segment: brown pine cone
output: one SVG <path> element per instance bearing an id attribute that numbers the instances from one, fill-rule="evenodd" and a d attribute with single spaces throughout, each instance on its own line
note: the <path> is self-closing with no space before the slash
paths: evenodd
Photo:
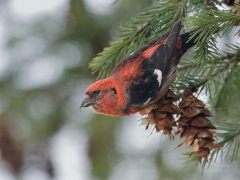
<path id="1" fill-rule="evenodd" d="M 178 121 L 177 120 L 178 127 L 178 131 L 174 134 L 178 135 L 179 133 L 181 138 L 185 137 L 187 139 L 183 142 L 187 145 L 185 146 L 191 146 L 193 149 L 193 153 L 192 151 L 191 155 L 199 155 L 207 160 L 208 155 L 210 154 L 210 150 L 216 147 L 220 147 L 215 142 L 214 136 L 215 132 L 214 129 L 216 129 L 214 125 L 212 124 L 208 118 L 212 116 L 212 115 L 207 108 L 206 108 L 204 103 L 193 95 L 192 93 L 187 93 L 182 99 L 182 100 L 179 105 L 180 117 Z"/>
<path id="2" fill-rule="evenodd" d="M 176 123 L 173 116 L 175 114 L 179 114 L 178 107 L 172 103 L 176 101 L 179 99 L 173 92 L 169 90 L 165 97 L 159 101 L 153 106 L 152 106 L 150 111 L 147 113 L 147 117 L 143 119 L 141 124 L 144 125 L 146 125 L 146 130 L 150 127 L 148 126 L 154 125 L 157 132 L 158 132 L 162 131 L 164 135 L 168 135 L 170 139 L 173 139 L 172 131 L 172 127 L 176 126 Z"/>

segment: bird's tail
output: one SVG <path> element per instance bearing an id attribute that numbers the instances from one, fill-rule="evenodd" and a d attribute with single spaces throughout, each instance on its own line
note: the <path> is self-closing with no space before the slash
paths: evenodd
<path id="1" fill-rule="evenodd" d="M 192 47 L 196 44 L 196 39 L 198 36 L 197 34 L 194 38 L 190 39 L 189 39 L 191 35 L 195 33 L 197 29 L 190 31 L 179 36 L 181 39 L 182 44 L 181 47 L 181 55 L 183 55 Z"/>
<path id="2" fill-rule="evenodd" d="M 178 53 L 176 54 L 176 58 L 174 64 L 177 65 L 180 61 L 182 57 L 186 52 L 196 44 L 196 39 L 198 36 L 198 34 L 191 39 L 189 39 L 191 35 L 197 31 L 197 29 L 190 31 L 186 33 L 180 35 L 178 40 L 179 42 L 177 43 L 180 43 L 180 47 L 177 51 Z"/>

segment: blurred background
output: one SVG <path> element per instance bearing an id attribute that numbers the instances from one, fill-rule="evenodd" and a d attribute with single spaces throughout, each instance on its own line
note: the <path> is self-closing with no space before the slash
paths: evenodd
<path id="1" fill-rule="evenodd" d="M 176 139 L 172 143 L 168 138 L 150 131 L 145 131 L 145 127 L 140 126 L 139 115 L 129 117 L 121 119 L 94 114 L 90 108 L 83 109 L 80 113 L 79 108 L 85 90 L 89 84 L 95 80 L 96 76 L 92 75 L 88 67 L 88 62 L 107 46 L 109 41 L 115 39 L 118 35 L 116 30 L 118 26 L 124 23 L 150 5 L 153 1 L 139 0 L 50 0 L 0 0 L 0 153 L 0 180 L 60 180 L 146 180 L 164 179 L 168 180 L 177 179 L 238 179 L 240 175 L 240 162 L 232 162 L 218 160 L 202 173 L 201 169 L 197 172 L 185 169 L 182 153 L 186 151 L 185 147 L 175 149 L 183 140 Z"/>

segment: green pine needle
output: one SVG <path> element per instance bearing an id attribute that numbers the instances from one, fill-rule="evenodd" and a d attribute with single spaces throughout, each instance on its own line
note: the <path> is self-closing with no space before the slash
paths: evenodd
<path id="1" fill-rule="evenodd" d="M 219 145 L 223 148 L 219 149 L 215 149 L 212 153 L 212 156 L 218 157 L 220 154 L 220 157 L 229 158 L 231 162 L 232 161 L 233 161 L 240 157 L 240 133 L 240 115 L 236 115 L 231 118 L 230 118 L 226 121 L 220 122 L 217 126 L 218 131 L 217 135 L 220 139 Z"/>
<path id="2" fill-rule="evenodd" d="M 174 23 L 179 19 L 184 19 L 191 10 L 197 7 L 199 13 L 203 8 L 203 2 L 198 1 L 200 0 L 191 1 L 190 6 L 188 1 L 184 1 L 178 0 L 175 1 L 171 0 L 164 0 L 154 4 L 153 6 L 147 9 L 147 10 L 131 20 L 130 22 L 120 27 L 119 31 L 121 35 L 119 37 L 116 41 L 110 43 L 110 46 L 106 48 L 93 59 L 90 64 L 90 69 L 91 67 L 93 73 L 98 73 L 98 78 L 103 78 L 107 76 L 118 62 L 128 55 L 133 52 L 142 45 L 151 40 L 161 35 L 171 28 Z"/>

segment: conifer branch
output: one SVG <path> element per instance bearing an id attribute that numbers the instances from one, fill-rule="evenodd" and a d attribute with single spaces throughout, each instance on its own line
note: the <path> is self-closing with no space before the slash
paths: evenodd
<path id="1" fill-rule="evenodd" d="M 231 13 L 231 12 L 223 10 L 214 10 L 210 9 L 212 10 L 208 10 L 203 13 L 188 17 L 186 26 L 194 27 L 198 27 L 199 29 L 194 33 L 190 39 L 195 37 L 196 36 L 197 36 L 196 41 L 195 53 L 194 58 L 201 61 L 204 64 L 203 62 L 212 59 L 216 56 L 216 52 L 218 52 L 218 49 L 216 45 L 216 39 L 217 37 L 226 33 L 230 31 L 234 26 L 240 22 L 240 15 Z M 235 8 L 236 10 L 240 10 L 240 6 L 236 6 Z"/>
<path id="2" fill-rule="evenodd" d="M 225 78 L 226 78 L 232 74 L 229 73 L 233 70 L 231 69 L 235 69 L 239 66 L 238 64 L 240 61 L 240 49 L 238 44 L 234 45 L 227 45 L 230 49 L 223 55 L 217 55 L 212 59 L 211 59 L 203 64 L 202 63 L 201 61 L 196 61 L 193 56 L 195 56 L 191 53 L 190 53 L 182 60 L 180 65 L 179 66 L 178 71 L 179 76 L 174 85 L 173 88 L 178 90 L 182 90 L 190 88 L 194 88 L 198 89 L 200 86 L 203 91 L 203 89 L 208 90 L 206 88 L 212 86 L 211 84 L 214 84 L 216 79 L 221 79 L 218 84 L 224 83 Z M 212 90 L 212 88 L 207 91 L 210 93 Z"/>
<path id="3" fill-rule="evenodd" d="M 98 78 L 102 78 L 107 76 L 116 64 L 122 59 L 150 40 L 161 35 L 171 28 L 174 22 L 180 19 L 185 19 L 188 13 L 190 12 L 192 13 L 191 9 L 195 9 L 196 12 L 199 12 L 203 10 L 204 5 L 203 1 L 195 0 L 183 0 L 185 1 L 179 0 L 174 1 L 170 0 L 164 0 L 155 4 L 123 26 L 121 26 L 119 31 L 121 34 L 119 38 L 115 41 L 110 43 L 110 46 L 106 48 L 93 59 L 90 64 L 90 69 L 91 67 L 93 73 L 99 72 Z"/>
<path id="4" fill-rule="evenodd" d="M 207 77 L 197 84 L 196 83 L 195 88 L 199 88 L 200 87 L 206 83 L 211 79 L 212 79 L 227 69 L 231 64 L 235 64 L 239 62 L 240 61 L 240 57 L 236 56 L 235 56 L 233 57 L 232 57 L 230 61 L 227 62 L 224 66 L 220 68 L 215 72 L 211 74 L 211 75 Z"/>
<path id="5" fill-rule="evenodd" d="M 227 120 L 228 121 L 218 123 L 217 129 L 223 132 L 216 134 L 221 138 L 221 142 L 220 140 L 219 145 L 223 148 L 221 149 L 215 149 L 213 150 L 211 155 L 209 164 L 215 159 L 219 156 L 219 152 L 221 157 L 225 157 L 226 159 L 231 153 L 231 161 L 236 160 L 238 156 L 239 158 L 240 142 L 240 130 L 239 115 L 237 115 Z"/>
<path id="6" fill-rule="evenodd" d="M 207 65 L 212 65 L 219 62 L 224 60 L 233 58 L 234 57 L 238 58 L 236 54 L 228 53 L 227 54 L 217 57 L 214 58 L 214 59 L 207 63 Z M 185 65 L 179 65 L 178 70 L 178 71 L 182 71 L 193 68 L 200 68 L 202 67 L 202 63 L 197 62 L 193 62 L 193 63 Z"/>
<path id="7" fill-rule="evenodd" d="M 229 45 L 230 50 L 223 55 L 218 49 L 216 43 L 216 38 L 227 33 L 236 25 L 240 22 L 240 15 L 226 10 L 218 10 L 214 4 L 222 5 L 222 3 L 216 0 L 178 0 L 174 1 L 170 0 L 164 0 L 157 3 L 120 28 L 120 37 L 115 41 L 110 43 L 110 47 L 105 48 L 102 52 L 97 55 L 90 64 L 93 73 L 99 72 L 98 78 L 106 77 L 114 66 L 122 59 L 150 40 L 166 32 L 176 20 L 180 19 L 185 21 L 184 29 L 197 29 L 194 34 L 190 37 L 190 40 L 196 36 L 196 47 L 187 60 L 182 59 L 178 69 L 179 76 L 172 88 L 181 92 L 186 89 L 191 88 L 200 88 L 216 98 L 218 103 L 220 96 L 226 87 L 227 82 L 231 79 L 230 87 L 233 87 L 232 79 L 236 77 L 239 73 L 237 71 L 240 66 L 240 50 L 239 45 Z M 239 136 L 240 138 L 239 123 L 239 117 L 232 124 L 226 123 L 217 128 L 226 132 L 218 134 L 222 138 L 219 144 L 229 152 L 233 149 L 233 157 L 236 157 L 240 147 Z M 210 163 L 215 155 L 216 158 L 222 150 L 216 149 L 212 149 Z M 202 157 L 192 156 L 188 163 L 193 159 L 195 160 Z M 232 7 L 240 12 L 240 6 Z M 202 164 L 202 168 L 207 164 L 206 160 Z M 190 17 L 187 16 L 191 13 L 195 14 Z M 240 80 L 238 88 L 240 89 Z"/>

